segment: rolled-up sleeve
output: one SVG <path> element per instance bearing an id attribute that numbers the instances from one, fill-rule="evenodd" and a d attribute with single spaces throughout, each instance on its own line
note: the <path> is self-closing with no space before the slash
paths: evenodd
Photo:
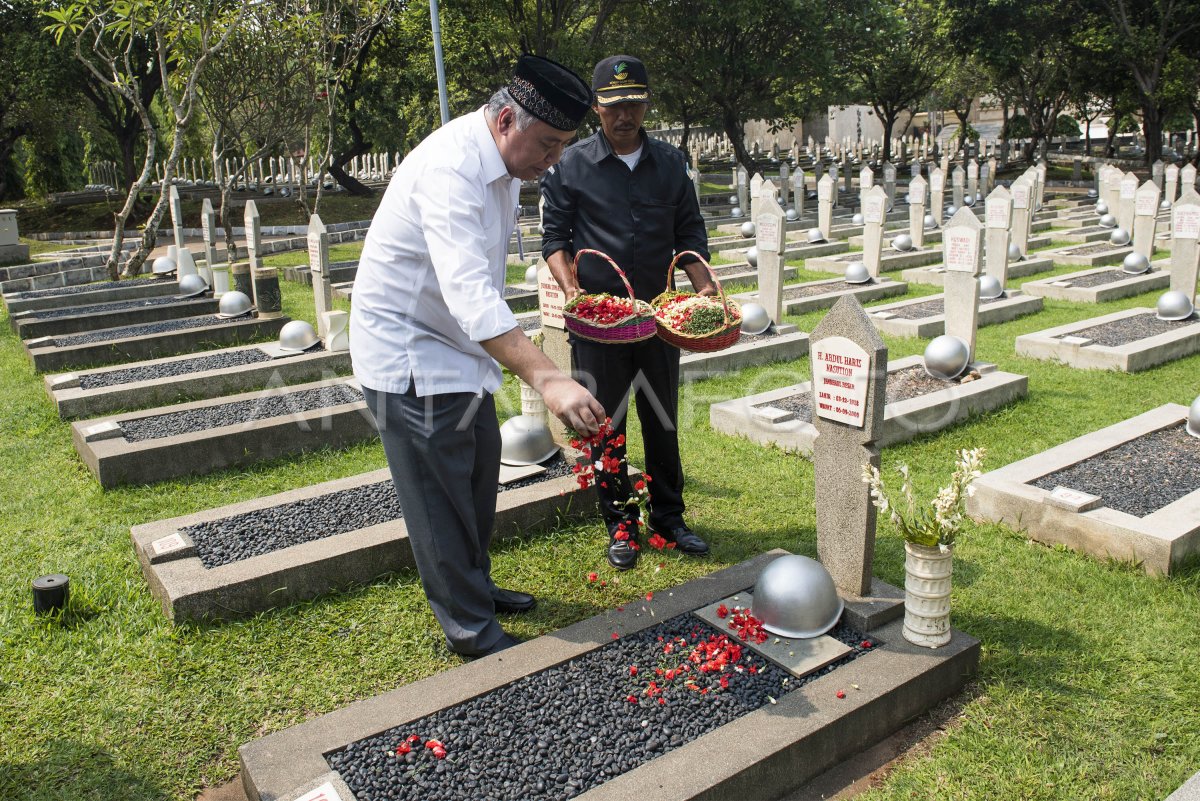
<path id="1" fill-rule="evenodd" d="M 517 327 L 516 319 L 494 282 L 493 270 L 488 257 L 488 232 L 485 227 L 486 188 L 451 168 L 439 167 L 426 174 L 414 194 L 429 255 L 447 308 L 462 330 L 473 341 L 480 342 L 497 337 Z M 508 218 L 502 215 L 500 225 L 506 224 Z"/>
<path id="2" fill-rule="evenodd" d="M 573 258 L 572 244 L 576 206 L 564 182 L 564 168 L 562 162 L 548 172 L 541 178 L 541 192 L 543 200 L 542 217 L 543 234 L 542 245 L 542 257 L 547 260 L 553 253 L 567 249 L 569 257 Z"/>

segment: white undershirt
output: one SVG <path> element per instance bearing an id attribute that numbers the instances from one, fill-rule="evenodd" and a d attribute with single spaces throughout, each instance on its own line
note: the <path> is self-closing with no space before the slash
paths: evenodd
<path id="1" fill-rule="evenodd" d="M 627 154 L 614 154 L 627 165 L 630 170 L 634 170 L 642 152 L 644 145 L 640 145 L 637 149 L 631 153 Z"/>

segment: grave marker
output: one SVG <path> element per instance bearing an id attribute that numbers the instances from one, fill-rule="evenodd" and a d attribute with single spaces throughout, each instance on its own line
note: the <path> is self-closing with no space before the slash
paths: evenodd
<path id="1" fill-rule="evenodd" d="M 261 252 L 262 253 L 260 216 L 254 200 L 248 200 L 245 207 L 244 222 L 246 236 L 247 258 L 249 265 L 254 302 L 257 307 L 257 288 L 254 279 L 262 265 Z"/>
<path id="2" fill-rule="evenodd" d="M 783 298 L 784 268 L 783 254 L 785 243 L 785 214 L 775 197 L 771 183 L 767 182 L 759 199 L 758 210 L 754 218 L 758 259 L 757 269 L 758 273 L 759 301 L 764 307 L 773 323 L 779 326 L 783 321 Z"/>
<path id="3" fill-rule="evenodd" d="M 807 192 L 806 187 L 806 177 L 803 169 L 798 167 L 792 177 L 794 204 L 797 214 L 797 219 L 801 219 L 804 215 L 806 196 Z"/>
<path id="4" fill-rule="evenodd" d="M 215 212 L 209 198 L 203 198 L 201 214 L 203 247 L 205 256 L 205 266 L 200 272 L 203 278 L 214 291 L 214 297 L 219 298 L 215 281 L 216 259 L 216 242 L 215 238 L 216 220 Z M 221 294 L 228 290 L 228 274 L 226 269 L 224 276 L 224 285 L 221 289 Z"/>
<path id="5" fill-rule="evenodd" d="M 860 171 L 859 185 L 860 193 L 859 203 L 860 207 L 865 207 L 865 200 L 868 192 L 874 185 L 874 174 L 869 166 L 864 166 Z"/>
<path id="6" fill-rule="evenodd" d="M 1164 179 L 1164 164 L 1162 160 L 1158 159 L 1152 164 L 1151 175 L 1151 180 L 1160 191 L 1163 189 Z"/>
<path id="7" fill-rule="evenodd" d="M 887 362 L 887 347 L 855 297 L 843 296 L 812 332 L 811 344 L 813 374 L 812 393 L 813 422 L 818 432 L 813 451 L 818 557 L 842 592 L 860 596 L 866 596 L 871 588 L 876 516 L 867 485 L 861 480 L 864 465 L 880 466 L 880 452 L 875 443 L 883 431 Z"/>
<path id="8" fill-rule="evenodd" d="M 1181 196 L 1190 191 L 1196 191 L 1196 186 L 1197 170 L 1195 166 L 1189 163 L 1180 170 L 1180 187 L 1179 194 Z"/>
<path id="9" fill-rule="evenodd" d="M 888 197 L 882 187 L 876 186 L 866 191 L 863 201 L 864 228 L 863 233 L 863 251 L 862 256 L 864 265 L 873 279 L 878 279 L 881 265 L 883 230 Z"/>
<path id="10" fill-rule="evenodd" d="M 1013 207 L 1012 196 L 1005 187 L 998 187 L 988 195 L 985 203 L 986 249 L 986 273 L 999 281 L 1002 288 L 1007 286 L 1008 254 Z"/>
<path id="11" fill-rule="evenodd" d="M 944 204 L 945 172 L 940 168 L 935 168 L 930 173 L 929 187 L 930 189 L 930 209 L 940 229 L 942 224 Z"/>
<path id="12" fill-rule="evenodd" d="M 945 333 L 959 338 L 967 344 L 970 360 L 974 360 L 975 347 L 979 310 L 979 275 L 981 268 L 981 241 L 982 225 L 969 208 L 960 208 L 947 224 L 943 234 L 944 265 L 946 269 L 944 277 Z"/>
<path id="13" fill-rule="evenodd" d="M 832 161 L 829 168 L 828 176 L 832 179 L 831 196 L 832 207 L 836 208 L 839 204 L 839 192 L 838 188 L 839 172 L 838 164 Z"/>
<path id="14" fill-rule="evenodd" d="M 1195 299 L 1198 274 L 1200 270 L 1200 249 L 1197 242 L 1200 237 L 1200 197 L 1194 189 L 1185 189 L 1172 209 L 1172 219 L 1171 290 L 1184 292 L 1190 298 Z"/>
<path id="15" fill-rule="evenodd" d="M 1154 240 L 1160 193 L 1159 187 L 1153 181 L 1146 181 L 1137 191 L 1135 199 L 1135 215 L 1132 233 L 1134 251 L 1151 260 L 1154 249 Z"/>
<path id="16" fill-rule="evenodd" d="M 1011 230 L 1011 241 L 1017 245 L 1023 258 L 1027 254 L 1029 233 L 1032 213 L 1031 208 L 1032 189 L 1028 180 L 1024 176 L 1011 185 L 1012 204 L 1013 208 Z"/>
<path id="17" fill-rule="evenodd" d="M 910 180 L 908 187 L 909 219 L 909 232 L 915 249 L 924 248 L 924 229 L 926 181 L 918 175 Z"/>
<path id="18" fill-rule="evenodd" d="M 969 205 L 974 205 L 979 192 L 979 164 L 975 159 L 971 159 L 967 165 L 967 196 Z"/>
<path id="19" fill-rule="evenodd" d="M 790 170 L 787 162 L 780 163 L 778 189 L 780 196 L 780 204 L 786 209 L 789 204 L 789 193 L 790 187 L 789 182 Z"/>
<path id="20" fill-rule="evenodd" d="M 1164 199 L 1173 204 L 1177 195 L 1177 188 L 1180 175 L 1180 171 L 1177 165 L 1171 164 L 1165 168 L 1165 176 Z"/>
<path id="21" fill-rule="evenodd" d="M 836 193 L 835 186 L 835 178 L 828 174 L 821 178 L 817 185 L 818 197 L 818 227 L 823 238 L 827 240 L 831 239 L 833 199 Z"/>
<path id="22" fill-rule="evenodd" d="M 1103 179 L 1105 187 L 1104 194 L 1110 213 L 1116 217 L 1120 206 L 1121 185 L 1122 175 L 1120 170 L 1110 165 L 1106 165 L 1106 171 Z"/>
<path id="23" fill-rule="evenodd" d="M 986 197 L 990 194 L 995 185 L 995 179 L 997 167 L 997 161 L 994 156 L 988 158 L 986 162 L 981 169 L 982 194 Z"/>
<path id="24" fill-rule="evenodd" d="M 736 192 L 739 206 L 743 211 L 743 213 L 748 213 L 749 209 L 749 194 L 748 185 L 749 177 L 745 168 L 739 164 L 736 170 L 735 175 Z"/>
<path id="25" fill-rule="evenodd" d="M 1119 188 L 1119 203 L 1116 213 L 1119 227 L 1131 233 L 1136 212 L 1136 197 L 1139 184 L 1138 177 L 1134 173 L 1128 172 L 1120 179 Z"/>
<path id="26" fill-rule="evenodd" d="M 895 200 L 896 178 L 896 167 L 886 160 L 883 164 L 883 187 L 887 197 L 887 209 L 890 210 L 894 205 Z"/>
<path id="27" fill-rule="evenodd" d="M 310 273 L 312 278 L 319 336 L 323 339 L 329 334 L 325 314 L 333 310 L 333 300 L 331 282 L 329 271 L 330 260 L 329 251 L 329 238 L 326 228 L 318 215 L 314 213 L 310 218 L 307 237 Z"/>

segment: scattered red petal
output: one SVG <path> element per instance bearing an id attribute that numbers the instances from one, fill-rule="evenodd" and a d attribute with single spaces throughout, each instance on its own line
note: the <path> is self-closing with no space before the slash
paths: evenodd
<path id="1" fill-rule="evenodd" d="M 396 753 L 399 755 L 407 754 L 411 752 L 411 747 L 406 743 L 401 743 L 396 749 Z"/>
<path id="2" fill-rule="evenodd" d="M 844 691 L 839 689 L 835 694 L 835 696 L 839 699 L 844 699 L 845 697 L 845 693 Z"/>
<path id="3" fill-rule="evenodd" d="M 615 632 L 614 631 L 611 635 L 611 639 L 615 640 L 619 639 L 619 634 Z"/>
<path id="4" fill-rule="evenodd" d="M 639 491 L 646 489 L 646 484 L 644 480 L 640 480 L 635 483 L 634 488 Z"/>
<path id="5" fill-rule="evenodd" d="M 410 734 L 407 738 L 408 743 L 418 742 L 421 738 L 415 734 Z"/>
<path id="6" fill-rule="evenodd" d="M 594 582 L 598 580 L 598 574 L 595 572 L 589 572 L 586 579 L 590 582 Z"/>
<path id="7" fill-rule="evenodd" d="M 637 698 L 633 695 L 629 695 L 626 700 L 631 703 L 637 703 Z"/>
<path id="8" fill-rule="evenodd" d="M 431 739 L 425 742 L 425 748 L 431 749 L 444 748 L 444 744 L 440 741 L 436 739 Z"/>
<path id="9" fill-rule="evenodd" d="M 629 674 L 632 676 L 636 676 L 638 673 L 638 667 L 635 665 L 631 665 L 629 669 Z"/>
<path id="10" fill-rule="evenodd" d="M 665 705 L 666 703 L 666 699 L 662 697 L 658 697 L 658 704 L 661 705 Z"/>
<path id="11" fill-rule="evenodd" d="M 723 603 L 717 607 L 716 613 L 719 618 L 724 619 L 728 615 L 729 611 L 727 607 Z"/>
<path id="12" fill-rule="evenodd" d="M 869 640 L 863 640 L 860 644 L 861 648 L 866 648 L 868 649 L 873 647 L 873 642 Z"/>
<path id="13" fill-rule="evenodd" d="M 447 751 L 443 748 L 433 748 L 433 754 L 436 759 L 444 759 L 447 755 Z"/>
<path id="14" fill-rule="evenodd" d="M 645 598 L 648 602 L 653 600 L 653 592 L 651 591 L 646 593 Z"/>

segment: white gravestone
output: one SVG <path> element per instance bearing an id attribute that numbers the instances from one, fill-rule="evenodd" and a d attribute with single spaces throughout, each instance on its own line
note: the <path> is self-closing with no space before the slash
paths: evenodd
<path id="1" fill-rule="evenodd" d="M 182 227 L 183 216 L 180 197 L 178 187 L 172 184 L 169 189 L 169 209 L 172 221 L 173 236 L 175 245 L 179 250 L 183 250 L 185 246 Z"/>
<path id="2" fill-rule="evenodd" d="M 1121 178 L 1119 186 L 1119 203 L 1116 214 L 1119 227 L 1132 234 L 1133 222 L 1134 224 L 1136 198 L 1139 182 L 1137 176 L 1130 171 Z"/>
<path id="3" fill-rule="evenodd" d="M 774 192 L 763 192 L 759 201 L 758 211 L 755 217 L 758 283 L 759 287 L 758 297 L 773 322 L 777 325 L 782 324 L 783 306 L 782 290 L 784 281 L 783 273 L 785 268 L 783 256 L 786 230 L 784 210 L 775 199 Z"/>
<path id="4" fill-rule="evenodd" d="M 919 174 L 910 180 L 908 187 L 909 232 L 914 248 L 919 249 L 924 247 L 924 227 L 926 182 Z"/>
<path id="5" fill-rule="evenodd" d="M 1005 187 L 996 187 L 985 200 L 985 216 L 986 238 L 985 244 L 986 274 L 996 278 L 1002 287 L 1007 287 L 1008 259 L 1008 249 L 1013 209 L 1012 196 Z"/>
<path id="6" fill-rule="evenodd" d="M 1184 191 L 1173 207 L 1172 216 L 1171 290 L 1180 291 L 1195 299 L 1200 258 L 1200 250 L 1198 240 L 1200 236 L 1200 195 L 1193 189 Z"/>
<path id="7" fill-rule="evenodd" d="M 859 203 L 860 207 L 865 206 L 865 199 L 868 192 L 874 185 L 874 174 L 872 170 L 869 166 L 865 166 L 860 170 L 859 185 Z"/>
<path id="8" fill-rule="evenodd" d="M 738 165 L 735 175 L 736 192 L 740 208 L 746 213 L 749 207 L 749 177 L 746 170 L 743 166 Z"/>
<path id="9" fill-rule="evenodd" d="M 1032 189 L 1030 183 L 1023 177 L 1013 183 L 1011 189 L 1013 208 L 1011 230 L 1011 242 L 1017 245 L 1022 257 L 1027 255 L 1032 210 L 1031 209 Z"/>
<path id="10" fill-rule="evenodd" d="M 780 193 L 780 203 L 786 210 L 790 200 L 789 196 L 790 188 L 789 180 L 790 174 L 790 168 L 786 162 L 780 164 L 778 189 Z"/>
<path id="11" fill-rule="evenodd" d="M 881 267 L 883 230 L 886 215 L 887 197 L 882 187 L 876 186 L 868 190 L 864 196 L 863 205 L 864 226 L 863 233 L 863 251 L 862 256 L 864 265 L 873 279 L 878 279 Z"/>
<path id="12" fill-rule="evenodd" d="M 565 296 L 554 277 L 548 265 L 543 261 L 539 260 L 538 273 L 538 286 L 539 304 L 541 325 L 543 329 L 550 328 L 565 330 L 565 322 L 563 311 Z"/>
<path id="13" fill-rule="evenodd" d="M 994 188 L 997 165 L 997 161 L 995 157 L 989 157 L 981 169 L 981 180 L 982 188 L 981 190 L 985 197 L 989 195 Z"/>
<path id="14" fill-rule="evenodd" d="M 329 239 L 326 228 L 318 215 L 313 214 L 310 219 L 307 236 L 307 240 L 310 272 L 313 284 L 315 307 L 319 328 L 318 332 L 323 340 L 328 334 L 324 315 L 333 309 L 331 278 L 329 274 L 330 257 L 329 252 Z"/>
<path id="15" fill-rule="evenodd" d="M 975 159 L 971 159 L 967 165 L 967 195 L 972 205 L 975 201 L 976 196 L 979 192 L 979 164 Z"/>
<path id="16" fill-rule="evenodd" d="M 215 288 L 213 270 L 216 264 L 216 217 L 210 198 L 203 198 L 201 214 L 203 247 L 205 258 L 205 267 L 201 270 L 201 274 L 210 287 Z"/>
<path id="17" fill-rule="evenodd" d="M 833 198 L 836 193 L 835 186 L 835 179 L 828 174 L 821 178 L 817 185 L 818 197 L 818 227 L 823 238 L 827 240 L 831 239 L 832 221 Z"/>
<path id="18" fill-rule="evenodd" d="M 1152 163 L 1151 175 L 1151 179 L 1157 188 L 1161 190 L 1163 188 L 1164 178 L 1164 162 L 1160 159 Z"/>
<path id="19" fill-rule="evenodd" d="M 1120 170 L 1108 164 L 1103 179 L 1105 189 L 1103 193 L 1110 211 L 1116 218 L 1120 205 L 1121 183 L 1123 175 Z"/>
<path id="20" fill-rule="evenodd" d="M 1164 199 L 1173 204 L 1177 195 L 1177 189 L 1180 175 L 1180 171 L 1177 165 L 1172 164 L 1167 166 L 1164 172 L 1165 179 L 1164 190 Z"/>
<path id="21" fill-rule="evenodd" d="M 818 558 L 830 574 L 842 595 L 867 596 L 871 591 L 876 516 L 867 485 L 860 481 L 864 464 L 879 468 L 880 454 L 876 442 L 883 430 L 887 361 L 887 347 L 855 297 L 843 295 L 812 332 L 812 420 L 818 431 L 813 453 Z"/>
<path id="22" fill-rule="evenodd" d="M 794 206 L 796 210 L 798 220 L 804 216 L 806 196 L 807 192 L 806 185 L 806 177 L 803 169 L 798 167 L 792 177 L 793 188 Z"/>
<path id="23" fill-rule="evenodd" d="M 1159 188 L 1153 181 L 1147 181 L 1136 191 L 1135 202 L 1135 215 L 1132 233 L 1134 251 L 1146 257 L 1148 261 L 1152 259 L 1154 248 L 1154 241 L 1160 194 Z"/>
<path id="24" fill-rule="evenodd" d="M 929 184 L 930 190 L 930 209 L 940 228 L 942 226 L 943 210 L 944 206 L 945 172 L 940 168 L 936 168 L 931 171 Z"/>
<path id="25" fill-rule="evenodd" d="M 887 206 L 889 210 L 894 206 L 896 190 L 896 169 L 894 165 L 885 160 L 882 167 L 883 173 L 883 186 L 887 199 Z"/>
<path id="26" fill-rule="evenodd" d="M 960 208 L 947 224 L 943 234 L 944 265 L 946 269 L 944 276 L 944 309 L 946 334 L 957 337 L 965 342 L 972 361 L 974 357 L 979 308 L 979 276 L 981 268 L 981 237 L 983 226 L 969 208 Z"/>

